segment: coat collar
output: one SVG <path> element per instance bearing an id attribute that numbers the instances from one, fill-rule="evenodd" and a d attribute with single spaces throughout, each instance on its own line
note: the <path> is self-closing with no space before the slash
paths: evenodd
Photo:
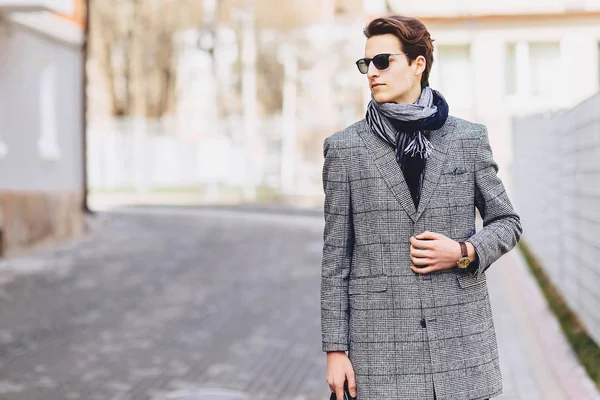
<path id="1" fill-rule="evenodd" d="M 448 117 L 446 123 L 439 129 L 430 132 L 429 139 L 434 148 L 425 165 L 421 198 L 416 210 L 407 184 L 402 171 L 396 160 L 394 149 L 373 133 L 365 120 L 362 124 L 363 128 L 359 130 L 359 134 L 366 146 L 376 166 L 383 177 L 387 185 L 397 200 L 403 207 L 411 219 L 416 222 L 422 214 L 430 200 L 439 181 L 447 156 L 449 146 L 456 122 L 454 118 Z"/>

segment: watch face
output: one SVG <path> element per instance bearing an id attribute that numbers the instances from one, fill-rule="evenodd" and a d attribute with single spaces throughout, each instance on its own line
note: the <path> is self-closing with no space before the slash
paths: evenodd
<path id="1" fill-rule="evenodd" d="M 467 257 L 462 257 L 458 262 L 458 267 L 463 269 L 468 267 L 470 264 L 470 259 Z"/>

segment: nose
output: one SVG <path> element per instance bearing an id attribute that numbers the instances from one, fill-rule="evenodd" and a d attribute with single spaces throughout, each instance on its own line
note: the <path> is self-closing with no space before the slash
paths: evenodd
<path id="1" fill-rule="evenodd" d="M 367 77 L 370 79 L 372 79 L 379 76 L 380 75 L 380 71 L 376 68 L 373 62 L 371 62 L 368 67 Z"/>

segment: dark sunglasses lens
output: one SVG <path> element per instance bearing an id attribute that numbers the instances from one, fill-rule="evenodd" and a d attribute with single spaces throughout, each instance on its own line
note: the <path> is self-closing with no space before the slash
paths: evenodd
<path id="1" fill-rule="evenodd" d="M 366 60 L 365 59 L 361 59 L 356 62 L 356 63 L 359 70 L 362 74 L 366 74 L 368 71 L 368 64 Z"/>
<path id="2" fill-rule="evenodd" d="M 373 59 L 373 62 L 375 66 L 378 70 L 383 70 L 389 67 L 389 59 L 390 55 L 388 54 L 378 54 L 380 55 L 376 55 Z"/>

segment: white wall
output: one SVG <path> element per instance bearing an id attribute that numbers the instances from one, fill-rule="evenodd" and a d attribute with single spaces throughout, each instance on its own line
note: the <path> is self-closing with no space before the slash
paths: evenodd
<path id="1" fill-rule="evenodd" d="M 83 181 L 82 136 L 83 116 L 81 108 L 81 54 L 80 49 L 35 30 L 12 23 L 7 35 L 0 37 L 0 189 L 13 190 L 60 190 L 81 188 Z"/>

